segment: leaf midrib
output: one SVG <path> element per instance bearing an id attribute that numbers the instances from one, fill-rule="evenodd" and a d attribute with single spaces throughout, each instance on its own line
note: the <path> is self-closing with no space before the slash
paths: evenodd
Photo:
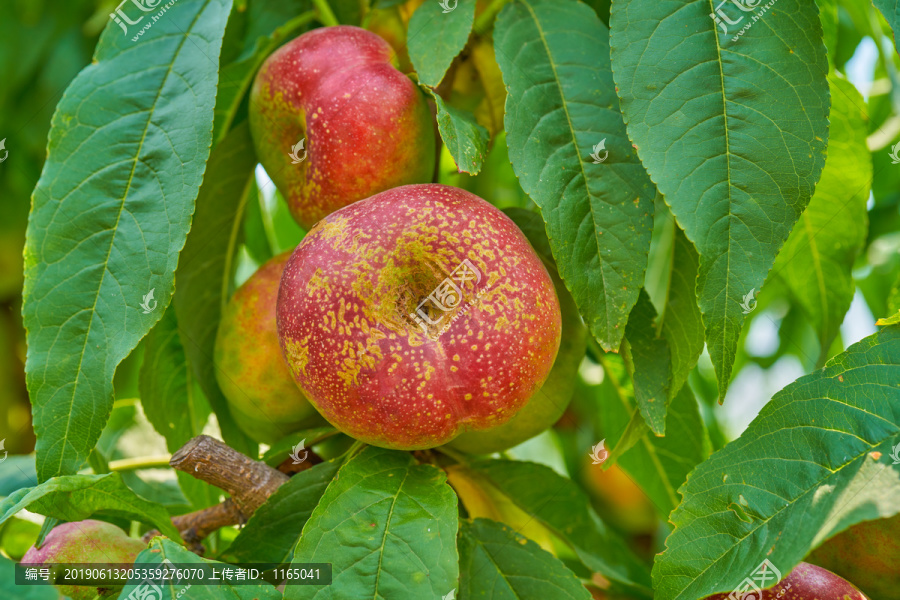
<path id="1" fill-rule="evenodd" d="M 135 154 L 132 167 L 119 208 L 103 267 L 100 279 L 96 287 L 96 293 L 91 309 L 92 316 L 89 321 L 87 330 L 84 335 L 84 342 L 79 358 L 77 373 L 68 404 L 68 412 L 64 435 L 56 440 L 64 444 L 69 438 L 69 433 L 72 422 L 72 413 L 87 345 L 96 316 L 96 308 L 103 282 L 108 271 L 110 255 L 114 246 L 119 224 L 132 184 L 136 168 L 152 119 L 166 83 L 171 75 L 176 61 L 183 47 L 200 16 L 208 5 L 211 0 L 205 0 L 202 7 L 196 13 L 190 25 L 185 32 L 178 45 L 169 64 L 164 78 L 158 88 L 156 96 L 148 111 L 147 120 L 139 142 L 139 146 Z M 55 473 L 61 473 L 65 454 L 64 450 L 59 452 L 59 460 Z M 45 365 L 44 372 L 45 380 L 49 361 Z"/>
<path id="2" fill-rule="evenodd" d="M 571 136 L 576 159 L 581 172 L 583 184 L 588 201 L 594 232 L 592 236 L 597 250 L 596 254 L 601 263 L 599 271 L 602 282 L 603 290 L 608 290 L 604 269 L 602 267 L 602 256 L 599 237 L 596 233 L 599 229 L 598 220 L 595 213 L 587 176 L 584 166 L 584 161 L 579 153 L 575 130 L 568 107 L 568 103 L 563 93 L 555 61 L 548 45 L 544 31 L 529 0 L 521 0 L 522 4 L 527 8 L 534 22 L 554 76 L 554 78 Z M 609 303 L 604 302 L 603 306 L 606 323 L 606 338 L 611 336 L 611 319 Z"/>
<path id="3" fill-rule="evenodd" d="M 731 234 L 733 211 L 730 139 L 730 130 L 728 126 L 727 100 L 725 90 L 722 50 L 716 28 L 716 22 L 711 22 L 712 34 L 715 41 L 717 58 L 717 64 L 719 68 L 722 103 L 723 126 L 725 141 L 726 178 L 728 198 L 727 229 L 727 244 L 725 252 L 726 261 L 725 270 L 725 282 L 723 290 L 723 311 L 727 316 L 728 310 L 731 264 L 732 247 L 733 239 Z M 717 373 L 719 378 L 718 391 L 720 401 L 724 398 L 733 366 L 724 367 L 729 361 L 722 365 L 722 373 Z M 728 327 L 727 317 L 721 329 L 721 346 L 724 352 L 727 348 L 727 343 L 726 339 Z M 714 0 L 708 0 L 711 13 L 715 13 Z M 728 370 L 728 376 L 724 372 Z"/>
<path id="4" fill-rule="evenodd" d="M 739 543 L 732 544 L 729 549 L 724 552 L 691 580 L 692 584 L 699 580 L 702 575 L 724 558 L 735 548 L 764 525 L 784 511 L 795 505 L 811 492 L 842 472 L 847 467 L 856 464 L 860 459 L 864 459 L 872 449 L 880 446 L 898 434 L 895 432 L 854 457 L 843 465 L 832 471 L 822 479 L 817 481 L 816 485 L 809 488 L 785 506 L 776 510 L 773 514 L 766 518 L 761 520 L 757 526 L 739 539 Z M 672 598 L 674 600 L 680 599 L 687 590 L 687 587 L 680 593 Z M 839 404 L 852 408 L 856 408 L 846 403 L 833 400 Z M 823 430 L 820 426 L 817 430 Z M 841 374 L 848 372 L 844 370 Z M 771 493 L 768 489 L 764 491 Z"/>
<path id="5" fill-rule="evenodd" d="M 380 577 L 382 570 L 382 566 L 384 555 L 384 549 L 386 544 L 386 540 L 391 526 L 391 522 L 393 514 L 397 501 L 410 474 L 411 467 L 407 466 L 404 470 L 404 476 L 397 488 L 397 492 L 393 496 L 390 509 L 387 516 L 381 544 L 378 550 L 379 554 L 379 558 L 374 590 L 373 600 L 378 600 L 378 588 L 380 581 Z"/>
<path id="6" fill-rule="evenodd" d="M 823 324 L 827 322 L 828 312 L 828 301 L 826 296 L 827 292 L 825 286 L 824 275 L 822 271 L 821 254 L 815 239 L 815 235 L 812 231 L 812 224 L 807 210 L 804 210 L 802 217 L 804 230 L 809 241 L 810 253 L 811 260 L 815 268 L 817 284 L 819 289 L 822 312 Z"/>

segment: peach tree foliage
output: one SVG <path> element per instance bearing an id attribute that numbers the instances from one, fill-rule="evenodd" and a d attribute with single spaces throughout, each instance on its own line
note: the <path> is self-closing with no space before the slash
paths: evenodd
<path id="1" fill-rule="evenodd" d="M 3 480 L 0 525 L 23 509 L 69 522 L 97 515 L 142 523 L 162 531 L 140 562 L 332 562 L 334 587 L 288 586 L 285 598 L 446 598 L 591 598 L 583 584 L 597 573 L 622 597 L 691 599 L 733 589 L 767 557 L 785 574 L 819 544 L 853 524 L 900 513 L 900 467 L 889 459 L 900 440 L 900 325 L 888 317 L 878 332 L 845 349 L 834 346 L 854 293 L 853 267 L 868 240 L 867 206 L 875 159 L 866 145 L 867 114 L 862 96 L 838 73 L 837 10 L 834 1 L 782 0 L 736 39 L 710 18 L 710 3 L 698 0 L 633 0 L 613 3 L 558 0 L 459 1 L 451 12 L 429 0 L 407 15 L 395 0 L 309 2 L 302 0 L 179 0 L 136 42 L 108 23 L 90 62 L 71 82 L 54 113 L 43 172 L 34 191 L 25 250 L 24 320 L 28 341 L 26 375 L 37 442 L 35 464 L 11 460 L 31 481 Z M 593 444 L 605 436 L 613 460 L 645 491 L 672 530 L 652 564 L 598 515 L 582 485 L 545 465 L 510 457 L 461 460 L 451 472 L 485 492 L 484 501 L 449 484 L 447 464 L 410 453 L 366 447 L 324 462 L 289 479 L 216 554 L 201 559 L 184 548 L 168 516 L 216 504 L 218 491 L 181 473 L 169 487 L 108 470 L 119 437 L 134 425 L 134 410 L 114 403 L 116 370 L 137 367 L 142 411 L 172 452 L 200 433 L 213 413 L 226 443 L 256 459 L 260 448 L 238 429 L 216 380 L 212 358 L 218 318 L 235 287 L 242 255 L 258 263 L 295 246 L 305 233 L 293 224 L 281 197 L 266 201 L 258 188 L 245 102 L 257 68 L 282 43 L 311 28 L 335 23 L 369 26 L 378 10 L 397 16 L 414 79 L 435 104 L 438 132 L 456 168 L 491 202 L 493 189 L 517 193 L 522 205 L 507 211 L 549 268 L 559 272 L 593 340 L 585 359 L 605 372 L 602 384 L 576 383 L 577 433 L 565 438 L 563 459 L 573 475 Z M 819 355 L 805 375 L 775 395 L 742 436 L 726 445 L 711 435 L 690 381 L 705 344 L 715 372 L 713 398 L 724 398 L 734 370 L 748 361 L 740 349 L 742 329 L 775 301 L 787 302 L 814 329 Z M 277 466 L 301 439 L 312 445 L 334 432 L 324 429 L 293 434 L 274 444 L 262 458 Z M 874 0 L 891 28 L 900 17 L 889 1 Z M 746 310 L 748 291 L 772 290 L 755 311 Z M 884 318 L 900 311 L 900 290 L 883 300 Z M 263 586 L 234 592 L 276 599 L 282 592 Z M 467 76 L 479 82 L 469 97 L 458 88 Z"/>

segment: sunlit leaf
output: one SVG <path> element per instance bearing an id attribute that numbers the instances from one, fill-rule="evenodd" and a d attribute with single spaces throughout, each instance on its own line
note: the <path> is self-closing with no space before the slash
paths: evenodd
<path id="1" fill-rule="evenodd" d="M 751 290 L 759 291 L 785 239 L 811 198 L 824 164 L 829 98 L 826 76 L 828 68 L 816 3 L 805 0 L 780 0 L 769 10 L 759 3 L 719 2 L 720 14 L 710 3 L 675 0 L 634 0 L 613 3 L 610 23 L 613 70 L 629 134 L 642 161 L 701 258 L 697 290 L 709 352 L 716 371 L 720 398 L 725 397 L 745 313 L 740 303 Z"/>
<path id="2" fill-rule="evenodd" d="M 57 106 L 50 135 L 48 158 L 34 194 L 25 250 L 24 322 L 28 332 L 27 380 L 37 438 L 37 471 L 42 482 L 56 475 L 74 473 L 84 464 L 108 417 L 113 403 L 112 379 L 117 366 L 161 317 L 173 293 L 175 268 L 188 231 L 210 146 L 220 47 L 232 0 L 179 0 L 134 43 L 136 25 L 128 36 L 111 20 L 99 41 L 93 62 L 76 77 Z"/>
<path id="3" fill-rule="evenodd" d="M 731 591 L 766 558 L 784 575 L 822 541 L 855 523 L 900 513 L 900 466 L 891 460 L 892 448 L 900 443 L 900 327 L 893 326 L 871 335 L 829 361 L 825 368 L 800 378 L 775 395 L 741 436 L 694 469 L 680 491 L 685 498 L 670 518 L 676 528 L 666 541 L 667 550 L 657 557 L 653 571 L 656 597 L 662 600 L 702 598 L 714 592 Z"/>

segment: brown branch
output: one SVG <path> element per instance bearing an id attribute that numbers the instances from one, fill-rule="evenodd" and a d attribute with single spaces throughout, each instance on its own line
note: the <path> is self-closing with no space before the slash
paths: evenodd
<path id="1" fill-rule="evenodd" d="M 192 439 L 173 455 L 169 464 L 174 468 L 226 491 L 231 497 L 219 504 L 183 515 L 173 517 L 172 521 L 184 540 L 193 551 L 202 555 L 204 551 L 201 541 L 210 534 L 222 527 L 245 523 L 249 518 L 289 477 L 285 474 L 236 451 L 225 444 L 209 436 L 201 435 Z M 160 533 L 154 529 L 142 537 L 147 541 Z"/>
<path id="2" fill-rule="evenodd" d="M 248 517 L 279 487 L 288 480 L 287 476 L 262 462 L 253 460 L 210 436 L 201 435 L 192 439 L 173 455 L 169 464 L 174 468 L 226 491 L 242 513 Z"/>

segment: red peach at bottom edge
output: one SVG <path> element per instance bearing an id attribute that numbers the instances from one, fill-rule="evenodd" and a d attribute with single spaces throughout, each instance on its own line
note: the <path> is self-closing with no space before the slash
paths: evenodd
<path id="1" fill-rule="evenodd" d="M 806 563 L 801 562 L 778 584 L 762 591 L 761 597 L 753 596 L 754 600 L 869 600 L 866 596 L 846 580 L 822 568 Z M 710 596 L 705 600 L 728 600 L 730 593 L 724 592 Z"/>
<path id="2" fill-rule="evenodd" d="M 51 563 L 90 564 L 104 563 L 113 564 L 132 564 L 140 553 L 148 546 L 140 540 L 128 537 L 119 527 L 96 519 L 61 524 L 52 529 L 47 535 L 41 548 L 31 547 L 23 557 L 21 562 L 39 564 Z M 91 600 L 99 594 L 102 598 L 113 597 L 122 587 L 100 588 L 89 586 L 58 586 L 59 591 L 73 600 Z"/>
<path id="3" fill-rule="evenodd" d="M 279 338 L 292 373 L 309 400 L 329 422 L 352 437 L 377 446 L 406 450 L 430 448 L 447 443 L 463 432 L 496 428 L 517 414 L 546 379 L 560 346 L 561 317 L 559 303 L 549 273 L 518 227 L 501 211 L 469 192 L 448 186 L 429 184 L 395 188 L 349 206 L 326 217 L 304 238 L 286 265 L 279 292 L 277 318 Z"/>

